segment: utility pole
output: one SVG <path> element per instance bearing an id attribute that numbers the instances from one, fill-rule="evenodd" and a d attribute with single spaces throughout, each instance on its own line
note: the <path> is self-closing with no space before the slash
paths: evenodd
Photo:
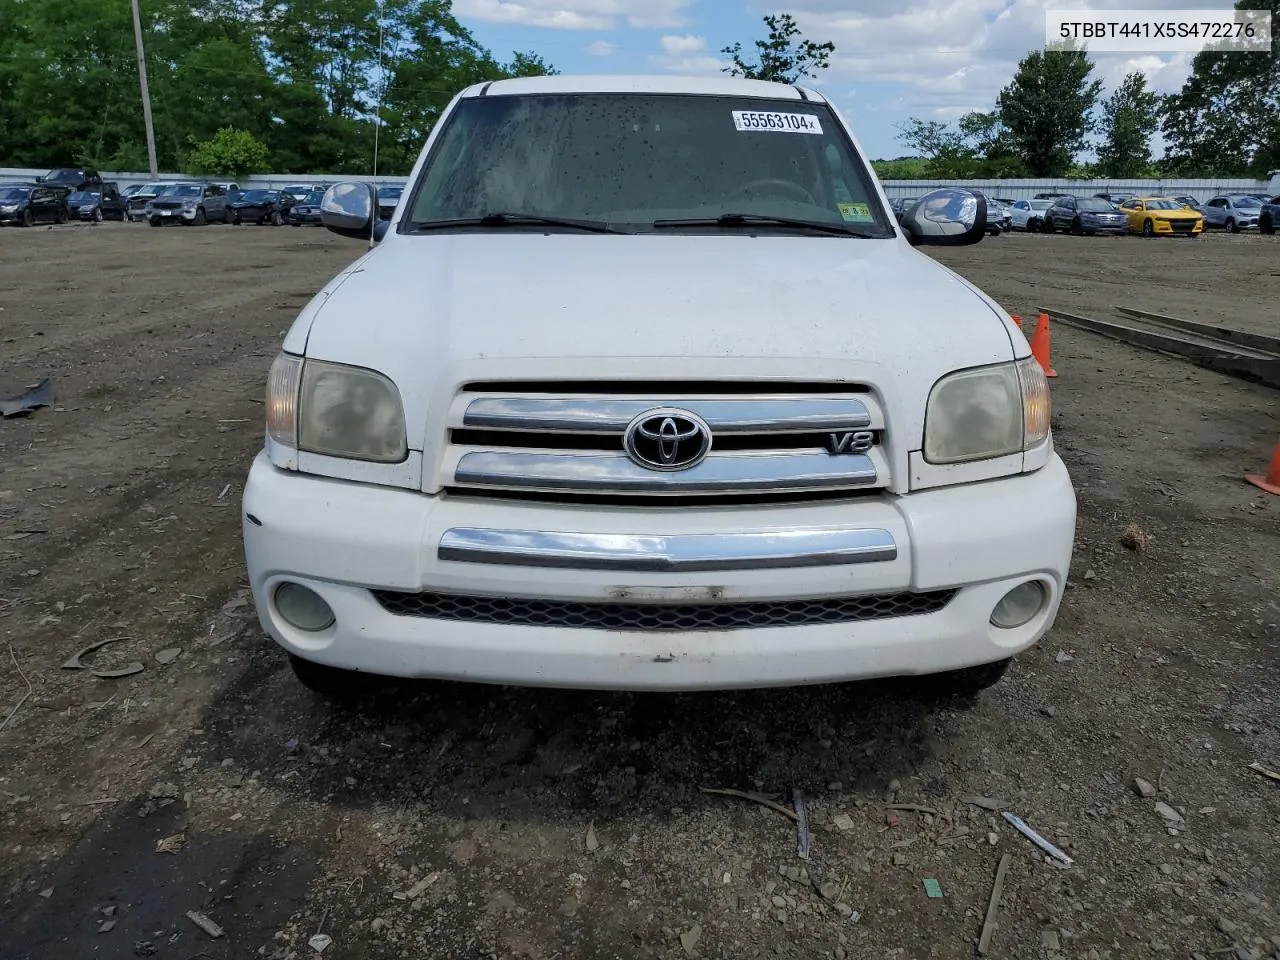
<path id="1" fill-rule="evenodd" d="M 158 178 L 158 168 L 153 124 L 146 69 L 139 4 L 139 0 L 132 0 L 132 10 L 139 76 L 147 144 L 150 175 L 152 179 Z"/>

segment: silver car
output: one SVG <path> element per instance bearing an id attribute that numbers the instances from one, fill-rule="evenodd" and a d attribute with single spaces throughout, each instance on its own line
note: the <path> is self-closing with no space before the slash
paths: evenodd
<path id="1" fill-rule="evenodd" d="M 152 227 L 159 227 L 168 221 L 185 225 L 202 225 L 212 222 L 231 223 L 231 215 L 227 206 L 225 190 L 217 184 L 198 182 L 179 182 L 168 185 L 163 193 L 146 203 L 143 213 Z"/>
<path id="2" fill-rule="evenodd" d="M 1258 229 L 1262 204 L 1256 197 L 1245 195 L 1226 195 L 1214 197 L 1200 208 L 1205 220 L 1205 228 L 1218 227 L 1234 233 L 1244 229 Z"/>
<path id="3" fill-rule="evenodd" d="M 1044 214 L 1053 205 L 1054 201 L 1046 199 L 1033 199 L 1031 200 L 1016 200 L 1011 207 L 1011 228 L 1017 230 L 1025 230 L 1029 232 L 1038 232 L 1042 229 Z"/>

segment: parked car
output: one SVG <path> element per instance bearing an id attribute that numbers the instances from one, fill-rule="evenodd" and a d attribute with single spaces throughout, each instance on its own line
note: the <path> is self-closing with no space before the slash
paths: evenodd
<path id="1" fill-rule="evenodd" d="M 147 203 L 144 210 L 149 223 L 156 228 L 167 222 L 176 222 L 185 225 L 203 225 L 210 222 L 230 223 L 231 214 L 226 205 L 226 195 L 222 188 L 216 184 L 200 182 L 178 182 L 168 186 L 163 193 Z"/>
<path id="2" fill-rule="evenodd" d="M 1011 206 L 1011 228 L 1015 230 L 1024 230 L 1030 232 L 1038 232 L 1042 230 L 1044 213 L 1053 205 L 1053 201 L 1048 199 L 1033 199 L 1031 200 L 1016 200 Z"/>
<path id="3" fill-rule="evenodd" d="M 158 181 L 130 187 L 126 202 L 126 213 L 130 221 L 141 221 L 147 219 L 145 208 L 148 203 L 163 193 L 173 182 L 166 182 Z"/>
<path id="4" fill-rule="evenodd" d="M 299 203 L 306 199 L 310 194 L 317 192 L 322 194 L 328 188 L 329 184 L 292 184 L 282 188 L 284 192 L 288 193 L 295 198 L 295 202 Z"/>
<path id="5" fill-rule="evenodd" d="M 1261 206 L 1259 214 L 1259 229 L 1262 234 L 1269 235 L 1274 235 L 1280 225 L 1280 196 L 1274 196 Z"/>
<path id="6" fill-rule="evenodd" d="M 1135 194 L 1127 192 L 1118 192 L 1114 193 L 1108 192 L 1100 192 L 1093 195 L 1095 198 L 1107 200 L 1117 206 L 1133 198 Z"/>
<path id="7" fill-rule="evenodd" d="M 1171 198 L 1189 209 L 1200 210 L 1200 203 L 1195 197 L 1188 195 L 1178 195 Z"/>
<path id="8" fill-rule="evenodd" d="M 283 222 L 296 202 L 292 195 L 282 190 L 254 189 L 242 193 L 239 198 L 229 204 L 231 223 L 238 225 L 246 221 L 258 224 L 268 223 L 278 226 Z"/>
<path id="9" fill-rule="evenodd" d="M 1173 198 L 1161 197 L 1141 197 L 1127 200 L 1119 206 L 1127 218 L 1128 232 L 1140 234 L 1148 238 L 1159 235 L 1175 235 L 1195 238 L 1202 232 L 1204 225 L 1204 216 L 1197 211 L 1187 208 Z"/>
<path id="10" fill-rule="evenodd" d="M 1110 233 L 1121 234 L 1127 232 L 1128 224 L 1126 215 L 1107 200 L 1092 197 L 1082 198 L 1066 196 L 1059 198 L 1044 214 L 1045 232 L 1054 233 L 1060 230 L 1066 230 L 1074 234 L 1094 235 L 1100 233 Z"/>
<path id="11" fill-rule="evenodd" d="M 1262 203 L 1251 196 L 1233 195 L 1220 195 L 1209 200 L 1201 209 L 1204 217 L 1205 227 L 1217 227 L 1233 233 L 1258 227 Z"/>
<path id="12" fill-rule="evenodd" d="M 1074 195 L 1068 193 L 1058 192 L 1042 192 L 1034 195 L 1034 199 L 1044 199 L 1055 200 L 1066 197 L 1073 197 Z"/>
<path id="13" fill-rule="evenodd" d="M 377 674 L 558 687 L 672 690 L 794 685 L 926 673 L 950 693 L 977 692 L 1050 628 L 1066 587 L 1077 514 L 1071 480 L 1051 441 L 1048 381 L 1008 314 L 919 247 L 984 242 L 986 200 L 977 192 L 946 187 L 927 194 L 896 222 L 847 123 L 815 89 L 721 77 L 599 79 L 560 77 L 477 83 L 449 101 L 416 165 L 415 205 L 394 224 L 379 220 L 373 184 L 343 181 L 325 194 L 323 220 L 334 233 L 376 242 L 297 317 L 266 377 L 267 430 L 242 492 L 242 539 L 257 616 L 306 684 L 341 698 Z M 519 291 L 519 325 L 494 303 L 494 263 L 504 288 Z M 804 317 L 803 346 L 779 317 Z M 911 323 L 890 321 L 907 306 Z"/>
<path id="14" fill-rule="evenodd" d="M 919 198 L 915 197 L 906 197 L 904 198 L 894 198 L 890 200 L 890 206 L 895 216 L 899 216 L 916 203 Z"/>
<path id="15" fill-rule="evenodd" d="M 98 171 L 91 168 L 55 168 L 36 180 L 43 186 L 60 190 L 64 198 L 74 192 L 92 188 L 101 185 L 103 181 Z"/>
<path id="16" fill-rule="evenodd" d="M 308 194 L 290 210 L 288 220 L 293 226 L 312 225 L 321 225 L 320 206 L 325 191 L 316 190 Z"/>
<path id="17" fill-rule="evenodd" d="M 393 214 L 403 192 L 403 187 L 390 185 L 385 185 L 378 188 L 379 219 L 389 220 Z"/>
<path id="18" fill-rule="evenodd" d="M 1001 202 L 992 198 L 987 198 L 987 231 L 989 235 L 996 236 L 1011 229 L 1011 209 Z"/>
<path id="19" fill-rule="evenodd" d="M 116 219 L 123 222 L 127 221 L 126 206 L 115 182 L 105 181 L 96 188 L 73 192 L 66 199 L 69 217 L 100 222 L 104 219 Z"/>
<path id="20" fill-rule="evenodd" d="M 0 223 L 14 223 L 28 228 L 38 222 L 67 223 L 68 212 L 62 190 L 39 183 L 10 182 L 0 185 Z"/>

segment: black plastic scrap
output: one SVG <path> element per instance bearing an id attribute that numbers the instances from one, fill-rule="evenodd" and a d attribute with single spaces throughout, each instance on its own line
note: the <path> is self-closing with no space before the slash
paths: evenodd
<path id="1" fill-rule="evenodd" d="M 18 396 L 7 398 L 0 398 L 0 417 L 7 418 L 21 416 L 39 408 L 51 406 L 55 399 L 55 391 L 53 382 L 51 378 L 45 378 Z"/>

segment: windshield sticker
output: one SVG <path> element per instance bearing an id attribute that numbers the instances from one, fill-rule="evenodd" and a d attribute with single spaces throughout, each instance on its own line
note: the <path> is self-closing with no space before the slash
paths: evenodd
<path id="1" fill-rule="evenodd" d="M 845 221 L 860 222 L 871 222 L 873 219 L 869 207 L 866 203 L 854 202 L 856 203 L 839 203 L 838 206 L 840 214 Z"/>
<path id="2" fill-rule="evenodd" d="M 775 112 L 759 112 L 734 110 L 732 114 L 736 130 L 740 132 L 752 132 L 756 131 L 813 134 L 819 135 L 823 133 L 819 118 L 813 115 Z"/>

